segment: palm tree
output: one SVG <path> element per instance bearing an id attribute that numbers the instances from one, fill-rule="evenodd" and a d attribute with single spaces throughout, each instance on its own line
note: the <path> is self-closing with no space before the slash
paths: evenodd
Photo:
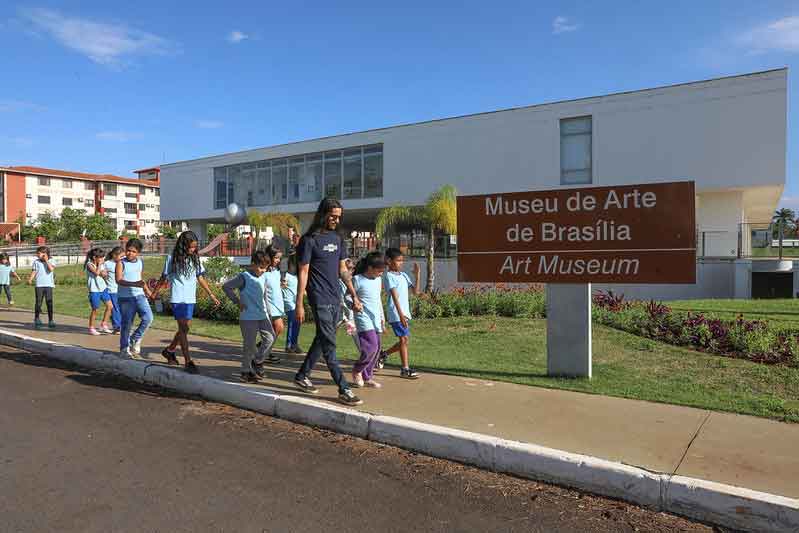
<path id="1" fill-rule="evenodd" d="M 376 220 L 376 232 L 378 236 L 382 236 L 393 229 L 400 227 L 406 227 L 423 230 L 427 235 L 428 244 L 426 252 L 427 271 L 426 292 L 434 291 L 435 275 L 434 261 L 436 232 L 451 235 L 457 234 L 456 198 L 457 192 L 453 185 L 445 185 L 430 195 L 424 206 L 397 206 L 384 209 L 380 212 Z"/>
<path id="2" fill-rule="evenodd" d="M 792 209 L 786 208 L 776 210 L 772 218 L 772 223 L 780 225 L 784 228 L 788 228 L 790 229 L 796 227 L 796 217 L 795 213 Z"/>

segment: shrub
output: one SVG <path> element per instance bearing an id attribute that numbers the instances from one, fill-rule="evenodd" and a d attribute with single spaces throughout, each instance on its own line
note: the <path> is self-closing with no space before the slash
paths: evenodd
<path id="1" fill-rule="evenodd" d="M 224 257 L 210 257 L 204 262 L 203 266 L 206 272 L 206 277 L 209 282 L 220 283 L 229 279 L 241 272 L 241 268 L 235 263 Z"/>

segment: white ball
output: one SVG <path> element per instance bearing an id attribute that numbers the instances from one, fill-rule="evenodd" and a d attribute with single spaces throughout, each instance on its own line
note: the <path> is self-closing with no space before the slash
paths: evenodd
<path id="1" fill-rule="evenodd" d="M 245 209 L 240 205 L 234 202 L 228 205 L 225 210 L 224 214 L 224 218 L 227 223 L 233 226 L 237 226 L 241 224 L 245 220 L 247 215 Z"/>

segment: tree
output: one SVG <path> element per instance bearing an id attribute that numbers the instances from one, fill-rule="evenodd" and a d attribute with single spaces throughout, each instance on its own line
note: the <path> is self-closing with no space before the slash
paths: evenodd
<path id="1" fill-rule="evenodd" d="M 48 242 L 56 242 L 59 240 L 60 224 L 59 219 L 49 210 L 41 214 L 35 222 L 36 235 L 45 237 Z"/>
<path id="2" fill-rule="evenodd" d="M 58 221 L 60 228 L 58 235 L 58 240 L 63 241 L 78 241 L 86 228 L 86 215 L 85 211 L 65 207 L 62 211 Z"/>
<path id="3" fill-rule="evenodd" d="M 456 197 L 457 193 L 455 187 L 451 185 L 445 185 L 430 195 L 424 206 L 397 206 L 384 209 L 379 213 L 376 222 L 376 232 L 378 236 L 382 236 L 389 232 L 398 228 L 406 228 L 423 230 L 427 234 L 428 244 L 426 252 L 427 273 L 426 292 L 433 292 L 435 282 L 435 240 L 436 234 L 455 235 L 457 230 Z"/>
<path id="4" fill-rule="evenodd" d="M 159 231 L 161 235 L 168 239 L 176 239 L 178 234 L 177 229 L 168 224 L 162 223 L 160 227 Z M 209 229 L 209 238 L 211 238 L 210 235 L 210 226 Z"/>
<path id="5" fill-rule="evenodd" d="M 775 211 L 771 222 L 786 229 L 794 229 L 796 226 L 796 215 L 794 211 L 788 208 L 782 208 Z"/>
<path id="6" fill-rule="evenodd" d="M 256 239 L 260 239 L 260 232 L 262 228 L 271 227 L 274 235 L 278 235 L 284 237 L 288 237 L 288 231 L 289 227 L 293 227 L 299 232 L 300 225 L 298 219 L 292 214 L 280 212 L 262 212 L 252 208 L 248 213 L 247 222 L 253 229 Z"/>
<path id="7" fill-rule="evenodd" d="M 90 240 L 111 240 L 116 238 L 117 234 L 115 226 L 111 223 L 109 219 L 99 214 L 93 214 L 85 218 L 86 238 Z"/>
<path id="8" fill-rule="evenodd" d="M 16 221 L 20 226 L 20 240 L 27 242 L 33 241 L 38 235 L 36 228 L 32 223 L 28 223 L 26 217 L 21 214 Z"/>
<path id="9" fill-rule="evenodd" d="M 208 240 L 212 240 L 219 235 L 225 232 L 225 226 L 222 224 L 208 224 L 207 229 Z"/>

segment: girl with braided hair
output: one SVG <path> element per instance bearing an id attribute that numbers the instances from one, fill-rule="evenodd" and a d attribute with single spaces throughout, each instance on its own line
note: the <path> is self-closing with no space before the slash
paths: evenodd
<path id="1" fill-rule="evenodd" d="M 179 344 L 185 361 L 185 370 L 190 373 L 197 373 L 198 369 L 191 357 L 189 351 L 188 335 L 195 305 L 197 288 L 198 283 L 208 295 L 215 305 L 219 305 L 219 301 L 210 288 L 205 278 L 205 273 L 200 260 L 198 239 L 195 233 L 191 231 L 184 231 L 178 238 L 171 256 L 168 256 L 156 292 L 156 297 L 159 290 L 169 285 L 171 289 L 170 301 L 174 316 L 178 324 L 178 329 L 171 343 L 163 350 L 162 354 L 170 365 L 179 365 L 175 352 Z"/>

